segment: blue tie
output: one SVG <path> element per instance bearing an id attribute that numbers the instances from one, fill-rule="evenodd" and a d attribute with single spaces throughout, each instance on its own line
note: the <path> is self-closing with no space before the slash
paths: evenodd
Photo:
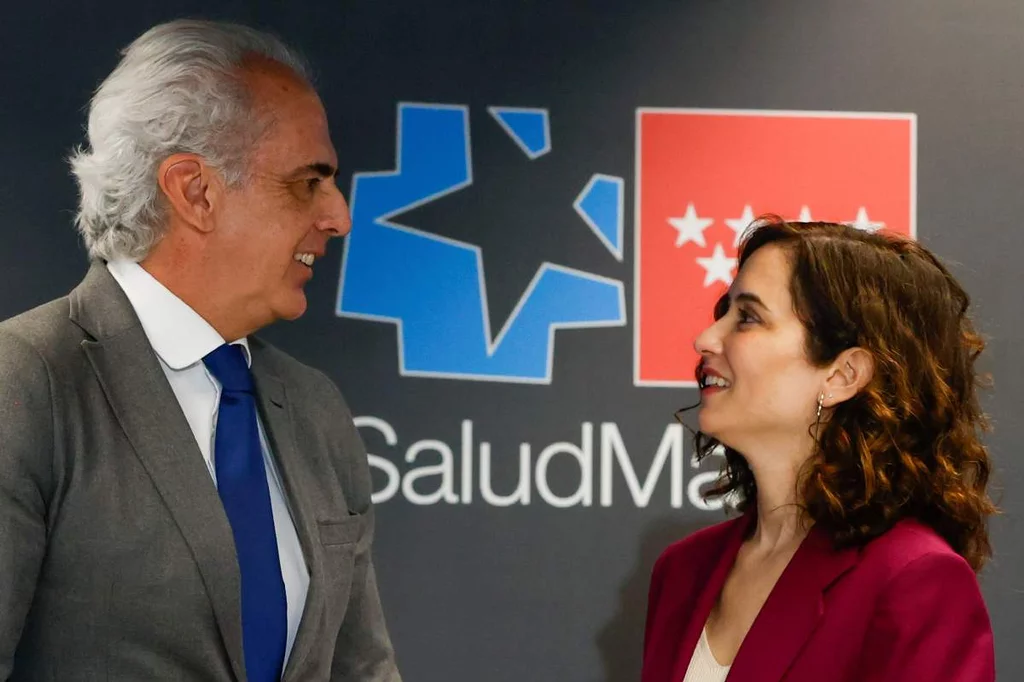
<path id="1" fill-rule="evenodd" d="M 254 385 L 241 346 L 224 344 L 203 358 L 205 365 L 222 386 L 214 444 L 214 457 L 218 491 L 233 532 L 241 579 L 241 609 L 246 676 L 250 682 L 270 682 L 280 680 L 286 643 L 287 621 L 287 605 L 279 558 L 266 471 L 258 429 Z"/>

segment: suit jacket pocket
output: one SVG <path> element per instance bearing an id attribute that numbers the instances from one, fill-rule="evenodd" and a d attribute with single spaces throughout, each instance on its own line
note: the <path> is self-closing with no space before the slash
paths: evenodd
<path id="1" fill-rule="evenodd" d="M 359 538 L 363 528 L 363 515 L 351 515 L 339 521 L 318 521 L 318 527 L 320 542 L 325 547 L 355 543 Z"/>
<path id="2" fill-rule="evenodd" d="M 364 520 L 361 515 L 352 515 L 337 521 L 321 521 L 317 523 L 323 561 L 323 572 L 322 576 L 327 614 L 327 631 L 336 633 L 342 622 L 347 611 L 354 571 L 357 544 L 363 530 Z"/>

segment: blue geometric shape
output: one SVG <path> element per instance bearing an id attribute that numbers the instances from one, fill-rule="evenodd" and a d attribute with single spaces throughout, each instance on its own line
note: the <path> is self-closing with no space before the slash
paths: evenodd
<path id="1" fill-rule="evenodd" d="M 623 210 L 624 180 L 620 177 L 598 174 L 594 174 L 573 203 L 573 207 L 618 261 L 622 261 L 623 227 L 624 223 Z"/>
<path id="2" fill-rule="evenodd" d="M 533 108 L 495 107 L 488 107 L 488 111 L 531 160 L 535 159 L 551 150 L 548 110 L 544 109 Z"/>
<path id="3" fill-rule="evenodd" d="M 491 335 L 480 247 L 395 224 L 391 217 L 472 184 L 468 109 L 463 106 L 399 103 L 395 171 L 355 173 L 350 206 L 353 226 L 344 251 L 336 313 L 340 316 L 395 323 L 398 328 L 399 366 L 401 375 L 534 383 L 551 383 L 556 329 L 619 326 L 626 324 L 623 283 L 550 263 L 542 263 L 497 337 Z"/>

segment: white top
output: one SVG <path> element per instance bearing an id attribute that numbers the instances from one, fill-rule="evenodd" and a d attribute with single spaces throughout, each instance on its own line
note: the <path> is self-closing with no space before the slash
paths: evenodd
<path id="1" fill-rule="evenodd" d="M 113 260 L 106 267 L 125 293 L 136 313 L 193 433 L 211 476 L 216 485 L 213 445 L 221 387 L 202 361 L 203 357 L 226 342 L 217 331 L 197 313 L 134 261 Z M 266 469 L 279 555 L 287 602 L 287 634 L 285 656 L 287 662 L 303 612 L 309 581 L 309 576 L 278 471 L 257 413 L 261 445 Z M 247 339 L 234 341 L 243 348 L 247 362 L 252 366 Z"/>
<path id="2" fill-rule="evenodd" d="M 711 650 L 707 639 L 706 628 L 704 628 L 693 654 L 682 682 L 725 682 L 731 666 L 724 666 L 718 663 Z"/>

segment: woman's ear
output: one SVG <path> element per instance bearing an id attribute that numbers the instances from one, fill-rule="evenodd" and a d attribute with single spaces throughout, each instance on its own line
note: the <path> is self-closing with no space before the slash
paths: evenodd
<path id="1" fill-rule="evenodd" d="M 830 367 L 826 381 L 824 407 L 830 407 L 850 399 L 862 390 L 873 378 L 874 370 L 874 360 L 872 355 L 861 347 L 853 347 L 840 353 Z"/>

